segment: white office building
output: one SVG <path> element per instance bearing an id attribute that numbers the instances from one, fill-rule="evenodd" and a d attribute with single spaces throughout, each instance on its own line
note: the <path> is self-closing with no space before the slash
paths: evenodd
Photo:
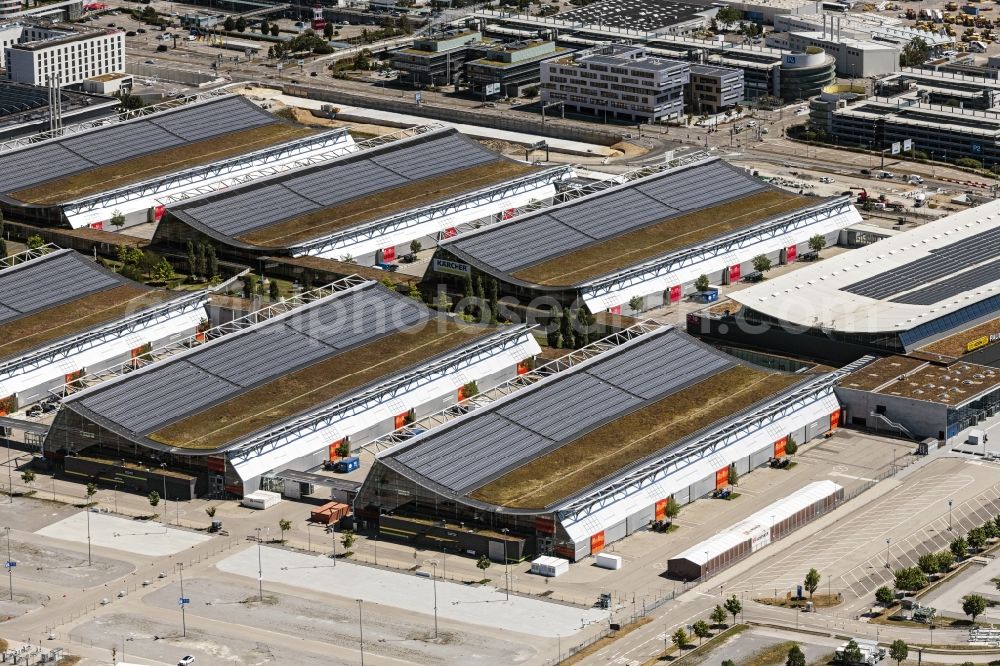
<path id="1" fill-rule="evenodd" d="M 118 29 L 80 29 L 74 26 L 60 24 L 46 25 L 36 25 L 25 23 L 13 23 L 0 26 L 0 66 L 6 69 L 7 80 L 37 85 L 46 85 L 57 79 L 62 86 L 78 84 L 86 79 L 111 73 L 124 71 L 124 34 Z"/>

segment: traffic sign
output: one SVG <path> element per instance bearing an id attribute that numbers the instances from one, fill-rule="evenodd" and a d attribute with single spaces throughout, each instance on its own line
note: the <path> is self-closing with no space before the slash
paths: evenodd
<path id="1" fill-rule="evenodd" d="M 16 567 L 17 562 L 13 561 L 6 561 L 4 566 L 7 568 L 11 568 Z"/>
<path id="2" fill-rule="evenodd" d="M 971 143 L 972 152 L 978 154 L 982 153 L 982 144 L 977 143 L 973 143 L 972 145 Z"/>
<path id="3" fill-rule="evenodd" d="M 912 139 L 905 139 L 903 142 L 903 150 L 905 151 L 909 151 L 913 149 Z"/>
<path id="4" fill-rule="evenodd" d="M 178 601 L 178 605 L 185 605 L 190 603 L 190 599 L 188 598 L 181 597 Z"/>
<path id="5" fill-rule="evenodd" d="M 414 98 L 416 103 L 421 103 L 422 99 L 422 93 L 419 91 L 415 93 Z"/>
<path id="6" fill-rule="evenodd" d="M 490 83 L 485 85 L 485 95 L 495 95 L 500 93 L 500 83 Z"/>
<path id="7" fill-rule="evenodd" d="M 891 148 L 891 153 L 892 155 L 896 155 L 900 153 L 901 151 L 901 143 L 899 142 L 893 142 Z"/>

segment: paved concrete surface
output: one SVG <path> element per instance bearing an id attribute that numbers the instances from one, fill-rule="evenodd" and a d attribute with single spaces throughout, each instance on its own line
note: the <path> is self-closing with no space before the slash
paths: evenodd
<path id="1" fill-rule="evenodd" d="M 334 561 L 326 557 L 300 554 L 272 548 L 263 548 L 262 562 L 264 582 L 277 582 L 309 589 L 324 589 L 339 596 L 426 614 L 433 613 L 435 583 L 430 579 L 399 572 L 361 566 L 346 560 Z M 506 594 L 492 586 L 467 586 L 439 580 L 436 593 L 439 617 L 544 637 L 553 637 L 573 634 L 585 625 L 605 620 L 609 613 L 591 609 L 585 609 Z M 218 567 L 221 571 L 254 577 L 258 576 L 258 557 L 254 549 L 245 549 L 219 562 Z"/>
<path id="2" fill-rule="evenodd" d="M 971 565 L 959 575 L 952 578 L 921 600 L 921 604 L 937 609 L 938 614 L 956 618 L 969 619 L 962 609 L 963 597 L 972 594 L 979 594 L 988 599 L 998 597 L 997 585 L 992 580 L 1000 576 L 1000 560 L 992 559 L 985 565 Z M 986 612 L 976 620 L 982 622 L 1000 622 L 1000 607 L 988 606 Z"/>
<path id="3" fill-rule="evenodd" d="M 174 554 L 210 540 L 210 536 L 193 532 L 168 528 L 154 521 L 136 521 L 90 511 L 89 524 L 89 532 L 87 513 L 82 511 L 61 521 L 38 530 L 37 534 L 54 538 L 82 543 L 99 543 L 108 548 L 149 556 L 160 556 Z"/>

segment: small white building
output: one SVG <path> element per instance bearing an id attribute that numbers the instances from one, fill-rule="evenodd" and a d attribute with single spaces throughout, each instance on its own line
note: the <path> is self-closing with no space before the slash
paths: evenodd
<path id="1" fill-rule="evenodd" d="M 123 73 L 109 73 L 86 79 L 83 83 L 83 88 L 85 92 L 96 94 L 109 95 L 114 95 L 124 91 L 130 91 L 133 86 L 133 79 L 132 75 Z"/>
<path id="2" fill-rule="evenodd" d="M 531 573 L 548 577 L 556 577 L 568 571 L 569 562 L 562 558 L 550 556 L 541 556 L 531 562 Z"/>

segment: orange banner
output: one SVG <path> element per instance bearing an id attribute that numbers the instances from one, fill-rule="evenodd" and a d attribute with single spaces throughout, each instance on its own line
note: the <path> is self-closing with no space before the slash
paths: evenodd
<path id="1" fill-rule="evenodd" d="M 661 521 L 666 519 L 666 511 L 669 499 L 664 499 L 656 502 L 655 505 L 655 520 Z"/>
<path id="2" fill-rule="evenodd" d="M 605 546 L 605 532 L 601 531 L 591 536 L 590 542 L 591 544 L 591 554 L 596 554 L 602 551 Z"/>
<path id="3" fill-rule="evenodd" d="M 840 423 L 841 410 L 838 408 L 831 413 L 830 418 L 830 431 L 836 430 Z"/>
<path id="4" fill-rule="evenodd" d="M 729 468 L 728 466 L 721 469 L 717 470 L 716 475 L 716 490 L 720 489 L 728 485 L 729 481 Z"/>
<path id="5" fill-rule="evenodd" d="M 783 458 L 786 454 L 787 437 L 784 437 L 774 443 L 774 449 L 773 458 Z"/>

